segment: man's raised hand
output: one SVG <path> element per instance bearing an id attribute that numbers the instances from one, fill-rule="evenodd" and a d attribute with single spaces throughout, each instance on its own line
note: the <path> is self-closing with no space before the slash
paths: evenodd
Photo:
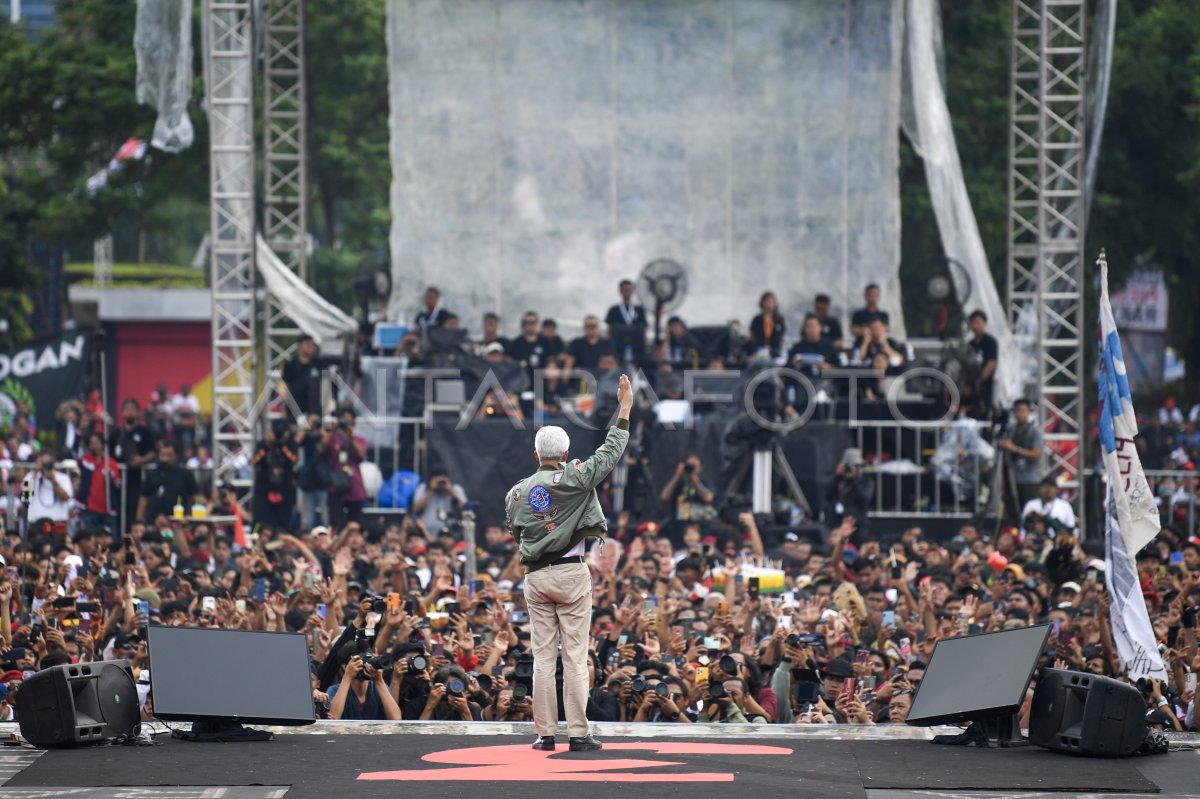
<path id="1" fill-rule="evenodd" d="M 632 408 L 633 400 L 633 390 L 629 379 L 627 375 L 622 374 L 619 381 L 617 396 L 618 403 L 621 410 L 627 412 Z"/>

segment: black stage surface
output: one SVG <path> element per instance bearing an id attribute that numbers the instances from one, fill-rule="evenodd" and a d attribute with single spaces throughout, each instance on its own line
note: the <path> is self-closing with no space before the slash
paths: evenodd
<path id="1" fill-rule="evenodd" d="M 310 797 L 463 796 L 484 792 L 489 799 L 558 799 L 564 795 L 608 797 L 635 790 L 639 798 L 728 796 L 732 790 L 747 797 L 780 796 L 883 799 L 936 791 L 941 796 L 1060 794 L 1154 794 L 1161 783 L 1170 784 L 1168 796 L 1200 793 L 1200 755 L 1194 751 L 1120 760 L 1082 759 L 1034 748 L 983 750 L 939 746 L 914 740 L 838 740 L 805 738 L 607 739 L 601 753 L 570 753 L 561 741 L 557 753 L 532 752 L 529 737 L 423 735 L 419 734 L 353 735 L 333 733 L 282 735 L 267 743 L 187 743 L 159 736 L 160 746 L 94 747 L 47 751 L 0 786 L 0 798 L 69 796 L 84 799 L 123 797 L 197 797 L 201 799 L 306 799 Z M 230 786 L 226 791 L 160 791 L 60 790 L 115 787 Z M 0 757 L 29 753 L 28 749 L 5 748 Z"/>

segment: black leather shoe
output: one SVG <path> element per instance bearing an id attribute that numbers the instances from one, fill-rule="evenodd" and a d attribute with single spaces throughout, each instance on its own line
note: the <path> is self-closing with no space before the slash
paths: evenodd
<path id="1" fill-rule="evenodd" d="M 532 745 L 533 750 L 546 751 L 555 751 L 555 738 L 552 736 L 539 736 Z"/>
<path id="2" fill-rule="evenodd" d="M 589 735 L 581 738 L 573 737 L 569 738 L 569 751 L 593 751 L 602 749 L 602 743 L 593 736 Z"/>

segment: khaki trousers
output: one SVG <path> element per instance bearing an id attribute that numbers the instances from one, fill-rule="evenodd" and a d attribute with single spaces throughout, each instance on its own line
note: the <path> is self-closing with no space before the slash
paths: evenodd
<path id="1" fill-rule="evenodd" d="M 533 693 L 532 699 L 535 728 L 539 736 L 554 736 L 557 728 L 558 710 L 555 674 L 559 641 L 561 637 L 563 669 L 563 696 L 569 737 L 586 737 L 589 733 L 586 709 L 588 694 L 588 640 L 591 626 L 592 584 L 589 567 L 583 562 L 548 566 L 526 575 L 524 592 L 529 612 L 534 660 Z"/>

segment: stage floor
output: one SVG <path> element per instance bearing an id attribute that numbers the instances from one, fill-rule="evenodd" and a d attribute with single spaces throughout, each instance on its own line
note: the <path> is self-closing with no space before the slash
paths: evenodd
<path id="1" fill-rule="evenodd" d="M 485 792 L 489 799 L 561 799 L 566 789 L 574 797 L 612 797 L 615 791 L 636 791 L 639 799 L 674 797 L 782 796 L 869 799 L 907 799 L 962 796 L 983 799 L 1086 796 L 1171 796 L 1200 798 L 1200 751 L 1177 751 L 1154 757 L 1111 760 L 1077 758 L 1035 748 L 988 750 L 936 746 L 923 739 L 924 731 L 851 728 L 807 728 L 802 735 L 762 726 L 753 731 L 711 726 L 692 736 L 661 735 L 662 727 L 646 727 L 641 737 L 635 725 L 595 725 L 606 747 L 598 753 L 570 753 L 562 741 L 554 754 L 530 750 L 533 733 L 498 724 L 486 734 L 460 734 L 463 725 L 405 724 L 399 734 L 381 734 L 386 725 L 323 724 L 253 743 L 188 743 L 159 734 L 156 746 L 100 746 L 42 752 L 12 745 L 0 753 L 0 799 L 321 799 L 332 797 L 463 796 Z"/>

